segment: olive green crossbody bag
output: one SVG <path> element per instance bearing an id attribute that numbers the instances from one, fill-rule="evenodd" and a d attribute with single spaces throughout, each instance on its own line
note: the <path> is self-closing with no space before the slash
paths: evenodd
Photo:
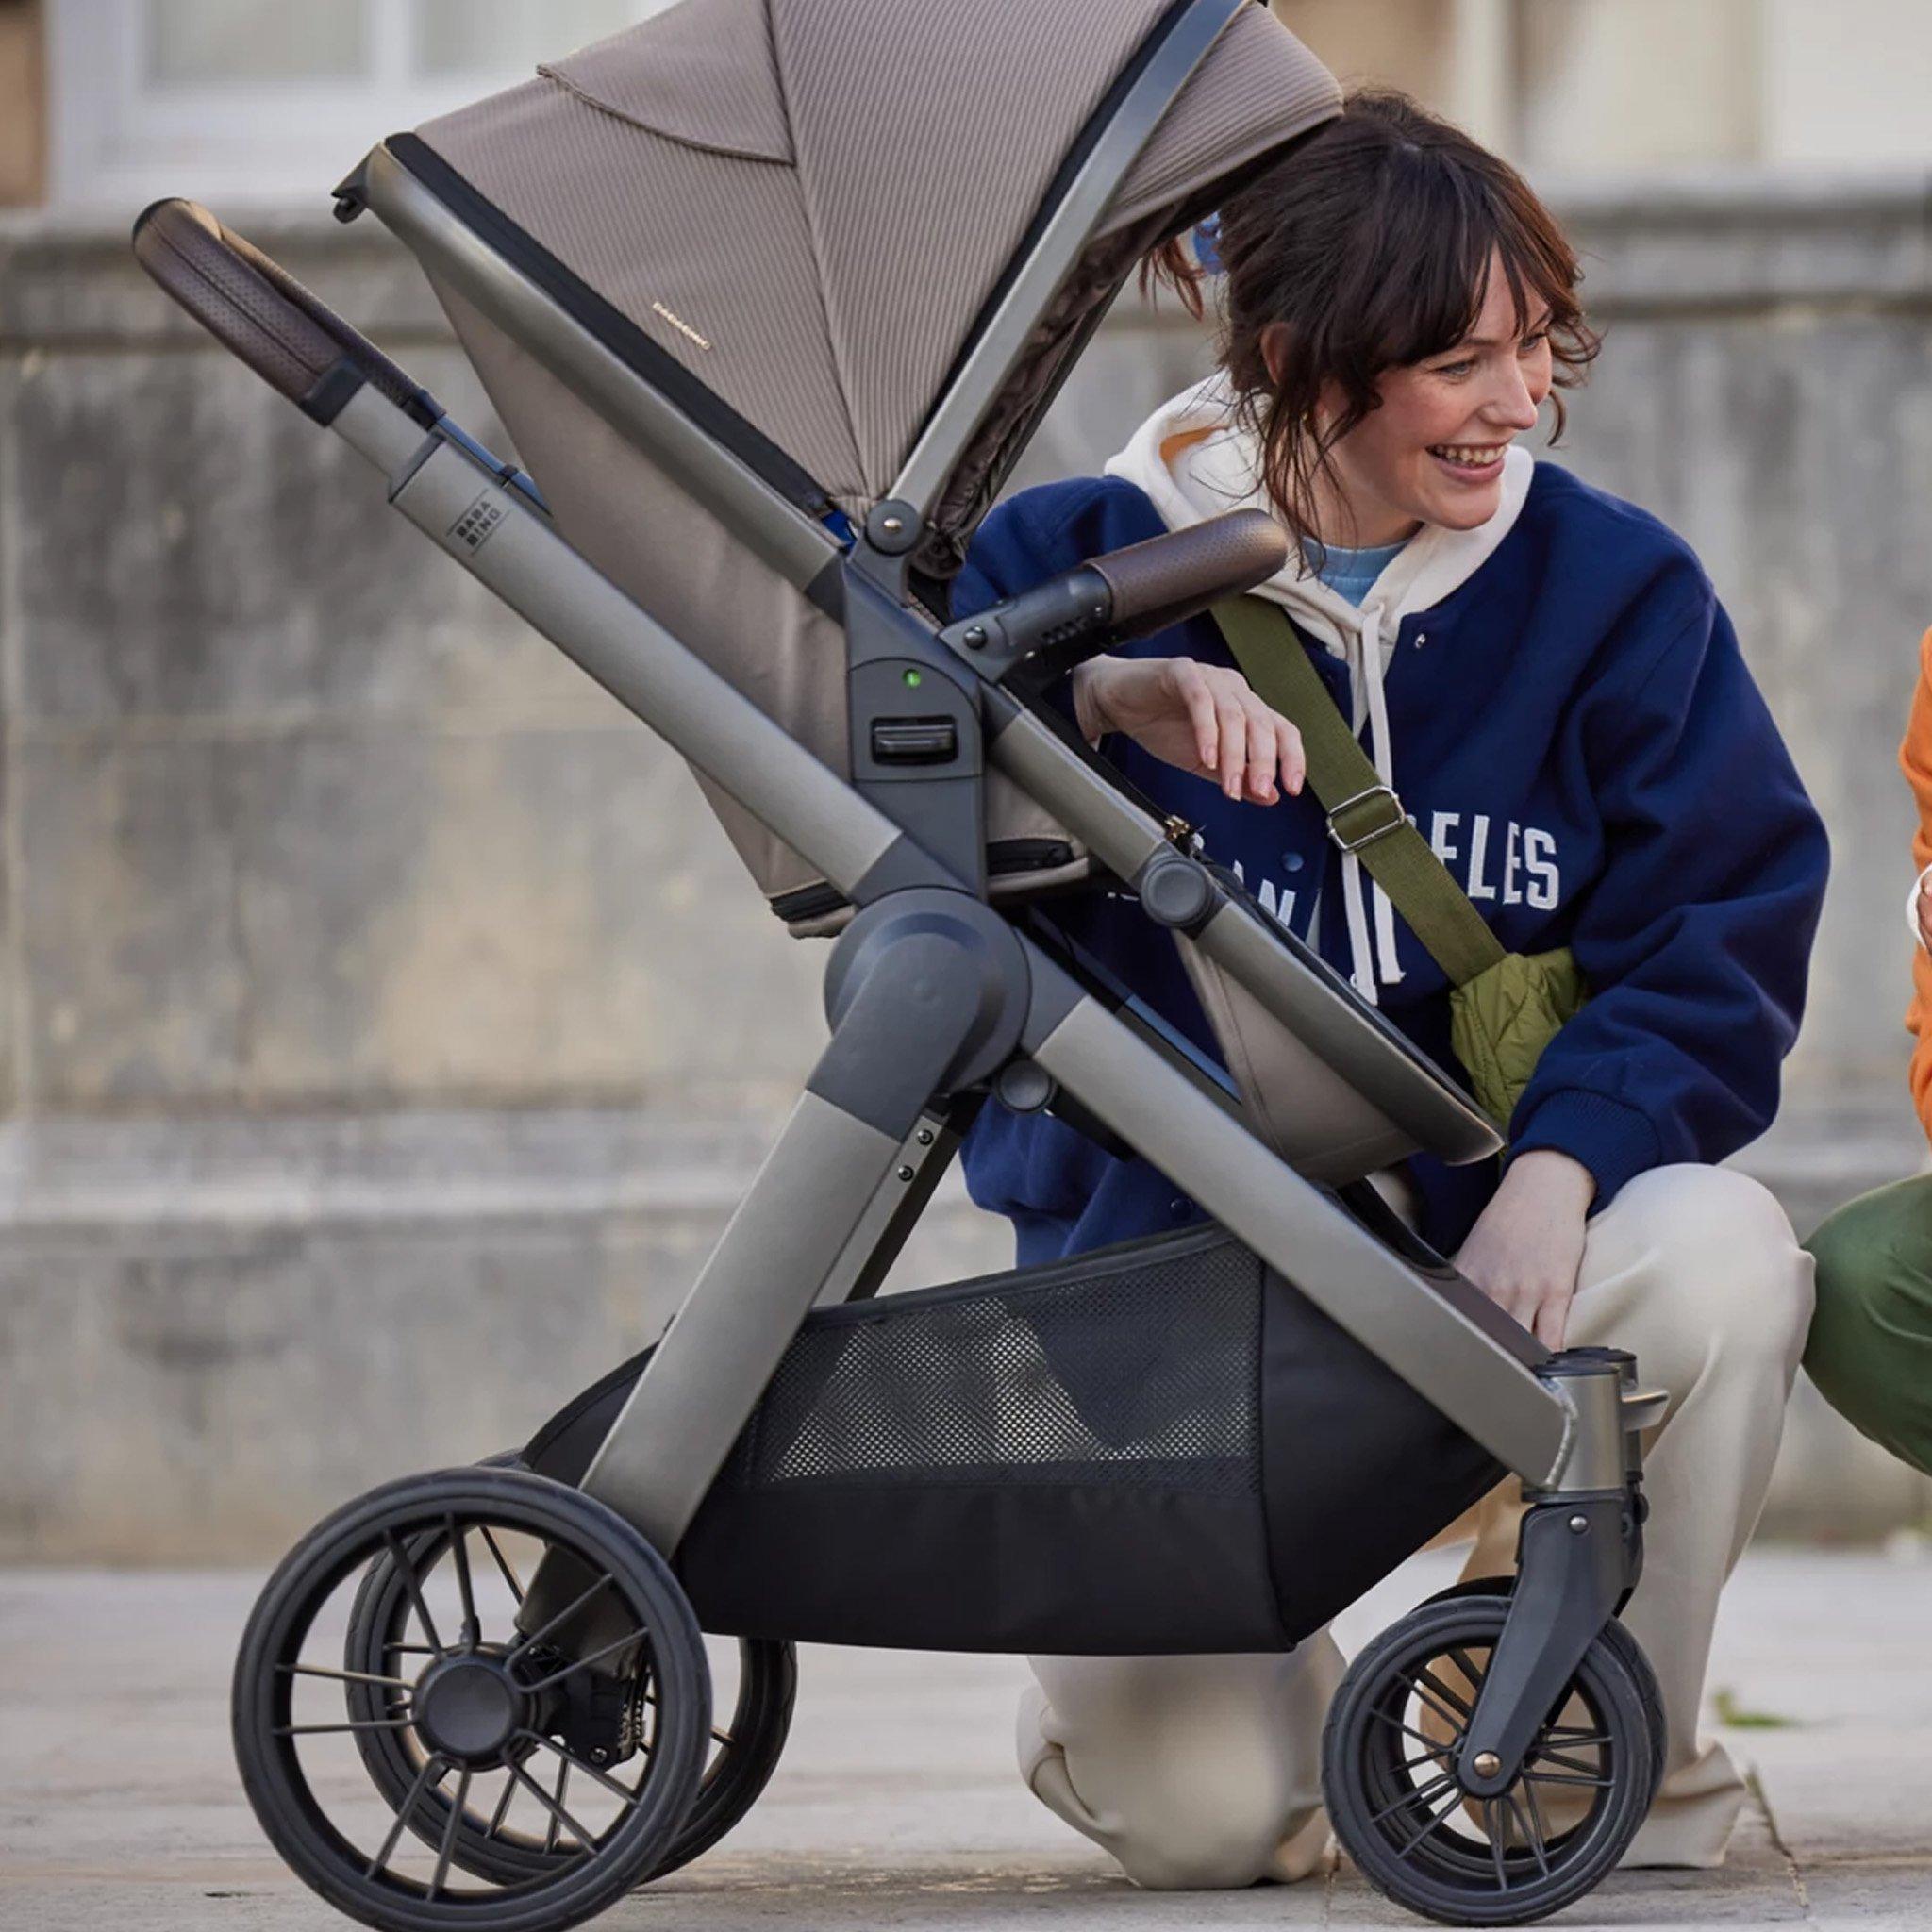
<path id="1" fill-rule="evenodd" d="M 1309 786 L 1326 812 L 1329 836 L 1341 851 L 1357 858 L 1451 982 L 1452 1049 L 1470 1075 L 1477 1103 L 1500 1124 L 1506 1125 L 1549 1041 L 1586 1002 L 1589 990 L 1568 947 L 1530 956 L 1507 953 L 1380 777 L 1338 708 L 1283 609 L 1246 595 L 1216 606 L 1212 613 L 1241 671 L 1257 696 L 1294 724 L 1302 736 Z"/>

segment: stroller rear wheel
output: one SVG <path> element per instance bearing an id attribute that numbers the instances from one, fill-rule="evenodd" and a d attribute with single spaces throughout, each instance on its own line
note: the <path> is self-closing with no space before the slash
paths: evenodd
<path id="1" fill-rule="evenodd" d="M 244 1787 L 265 1832 L 297 1874 L 341 1910 L 389 1932 L 435 1932 L 454 1925 L 495 1932 L 558 1932 L 605 1908 L 661 1862 L 691 1811 L 711 1732 L 709 1685 L 701 1636 L 684 1593 L 654 1549 L 614 1512 L 581 1492 L 523 1471 L 452 1470 L 385 1486 L 335 1513 L 297 1544 L 271 1579 L 250 1619 L 235 1671 L 234 1734 Z M 549 1856 L 538 1870 L 487 1874 L 484 1887 L 458 1883 L 457 1827 L 479 1813 L 482 1830 L 534 1816 Z M 375 1670 L 341 1661 L 361 1590 L 376 1558 L 385 1558 L 407 1604 Z M 572 1572 L 572 1603 L 537 1631 L 518 1629 L 519 1585 L 547 1553 Z M 402 1794 L 368 1775 L 364 1740 L 379 1734 L 395 1740 L 412 1771 Z M 425 1794 L 446 1791 L 441 1838 L 432 1843 L 408 1830 Z M 591 1655 L 579 1658 L 568 1646 L 573 1628 L 593 1614 L 599 1630 Z"/>
<path id="2" fill-rule="evenodd" d="M 1426 1603 L 1375 1640 L 1352 1664 L 1334 1700 L 1324 1736 L 1324 1788 L 1336 1835 L 1369 1882 L 1402 1906 L 1448 1924 L 1514 1925 L 1548 1916 L 1584 1896 L 1613 1868 L 1647 1813 L 1657 1782 L 1661 1718 L 1655 1680 L 1639 1646 L 1613 1624 L 1593 1641 L 1562 1699 L 1540 1729 L 1515 1783 L 1487 1801 L 1467 1796 L 1453 1773 L 1455 1758 L 1509 1606 L 1501 1592 L 1458 1592 Z"/>
<path id="3" fill-rule="evenodd" d="M 642 1882 L 651 1883 L 712 1849 L 746 1814 L 769 1782 L 785 1747 L 796 1691 L 795 1646 L 786 1641 L 746 1638 L 710 1641 L 708 1660 L 716 1709 L 706 1769 L 696 1800 L 666 1853 Z M 457 1868 L 500 1883 L 510 1883 L 549 1869 L 572 1855 L 555 1842 L 554 1823 L 521 1802 L 517 1823 L 473 1807 L 456 1823 L 452 1859 Z M 357 1593 L 344 1652 L 344 1667 L 371 1680 L 380 1678 L 408 1639 L 412 1608 L 403 1569 L 387 1551 L 371 1564 Z M 408 1828 L 426 1842 L 440 1847 L 449 1824 L 451 1794 L 440 1785 L 410 1798 L 422 1757 L 401 1733 L 373 1727 L 356 1735 L 365 1766 L 387 1802 L 407 1813 Z M 488 1537 L 478 1534 L 475 1559 L 495 1567 L 519 1601 L 525 1584 Z M 358 1679 L 350 1685 L 347 1696 L 358 1718 L 382 1716 L 380 1684 Z M 440 1529 L 424 1537 L 407 1555 L 419 1571 L 439 1560 L 447 1540 Z M 485 1468 L 525 1468 L 521 1452 L 510 1451 L 486 1460 Z M 647 1684 L 635 1693 L 647 1706 L 656 1694 Z"/>

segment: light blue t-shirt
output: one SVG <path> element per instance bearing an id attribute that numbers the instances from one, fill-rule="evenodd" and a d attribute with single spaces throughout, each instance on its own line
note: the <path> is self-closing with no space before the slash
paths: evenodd
<path id="1" fill-rule="evenodd" d="M 1310 563 L 1316 565 L 1316 578 L 1357 608 L 1384 570 L 1406 546 L 1409 540 L 1406 539 L 1388 545 L 1350 550 L 1334 545 L 1322 546 L 1305 539 L 1304 551 Z"/>

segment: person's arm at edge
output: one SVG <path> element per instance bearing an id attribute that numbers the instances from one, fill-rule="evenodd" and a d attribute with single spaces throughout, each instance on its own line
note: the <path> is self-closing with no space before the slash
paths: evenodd
<path id="1" fill-rule="evenodd" d="M 1899 755 L 1899 765 L 1913 793 L 1919 822 L 1913 836 L 1914 866 L 1921 875 L 1932 861 L 1932 630 L 1921 640 L 1919 675 Z M 1928 1138 L 1932 1140 L 1932 1029 L 1926 1023 L 1932 1012 L 1932 957 L 1922 942 L 1914 946 L 1912 961 L 1912 992 L 1905 1022 L 1916 1041 L 1907 1079 L 1914 1108 Z"/>

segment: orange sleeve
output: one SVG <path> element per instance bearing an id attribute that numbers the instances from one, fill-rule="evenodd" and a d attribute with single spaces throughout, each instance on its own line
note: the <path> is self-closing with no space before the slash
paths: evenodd
<path id="1" fill-rule="evenodd" d="M 1932 631 L 1928 631 L 1921 643 L 1920 673 L 1900 753 L 1900 766 L 1912 791 L 1918 812 L 1918 824 L 1913 840 L 1914 866 L 1919 871 L 1932 864 Z M 1913 947 L 1911 997 L 1905 1023 L 1916 1040 L 1909 1071 L 1909 1085 L 1915 1108 L 1927 1136 L 1932 1140 L 1932 957 L 1922 944 Z"/>

